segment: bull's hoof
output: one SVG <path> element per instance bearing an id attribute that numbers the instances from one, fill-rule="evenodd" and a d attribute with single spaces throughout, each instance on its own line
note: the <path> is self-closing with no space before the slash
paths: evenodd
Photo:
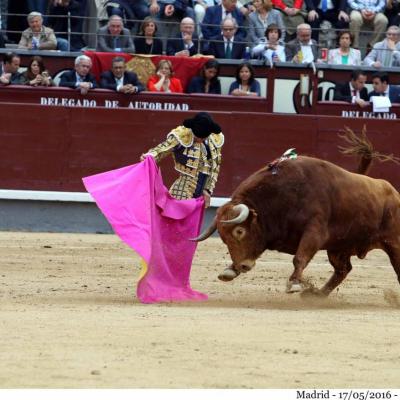
<path id="1" fill-rule="evenodd" d="M 303 287 L 301 283 L 297 281 L 288 281 L 286 289 L 286 293 L 296 293 L 301 292 L 303 291 Z"/>
<path id="2" fill-rule="evenodd" d="M 218 274 L 218 279 L 225 282 L 230 281 L 236 278 L 240 273 L 236 271 L 231 268 L 226 268 L 219 276 Z"/>

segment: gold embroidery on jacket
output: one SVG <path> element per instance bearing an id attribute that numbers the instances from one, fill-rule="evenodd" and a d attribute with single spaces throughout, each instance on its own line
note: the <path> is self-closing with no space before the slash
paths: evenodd
<path id="1" fill-rule="evenodd" d="M 174 165 L 175 169 L 180 175 L 175 181 L 170 189 L 171 195 L 178 199 L 187 199 L 192 198 L 195 192 L 200 173 L 208 175 L 204 187 L 207 190 L 212 193 L 215 187 L 218 177 L 222 159 L 221 154 L 222 147 L 224 143 L 224 137 L 222 133 L 218 134 L 211 134 L 207 140 L 208 147 L 211 154 L 211 158 L 207 160 L 207 151 L 205 145 L 194 141 L 194 136 L 191 130 L 182 126 L 178 126 L 168 134 L 166 140 L 148 151 L 158 162 L 172 152 L 174 160 Z M 179 144 L 186 148 L 181 153 L 187 157 L 186 165 L 179 163 L 176 159 L 173 151 Z"/>

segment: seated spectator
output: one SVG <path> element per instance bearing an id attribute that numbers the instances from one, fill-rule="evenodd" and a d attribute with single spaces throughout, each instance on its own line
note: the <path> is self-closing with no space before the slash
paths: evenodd
<path id="1" fill-rule="evenodd" d="M 272 0 L 254 0 L 253 3 L 255 10 L 249 14 L 248 19 L 249 23 L 248 40 L 252 45 L 258 44 L 264 37 L 267 27 L 273 24 L 277 26 L 281 33 L 280 36 L 280 41 L 284 42 L 285 34 L 285 26 L 284 26 L 281 13 L 277 10 L 272 8 Z"/>
<path id="2" fill-rule="evenodd" d="M 226 17 L 223 21 L 221 25 L 221 34 L 212 39 L 209 44 L 208 54 L 212 55 L 217 58 L 226 59 L 242 59 L 244 55 L 246 48 L 246 43 L 242 42 L 242 38 L 236 36 L 237 31 L 238 27 L 237 23 L 235 19 L 230 17 Z"/>
<path id="3" fill-rule="evenodd" d="M 345 29 L 348 29 L 350 16 L 346 13 L 347 4 L 347 0 L 305 0 L 306 6 L 308 13 L 307 19 L 312 29 L 312 39 L 314 39 L 317 43 L 319 39 L 320 27 L 322 21 L 329 21 L 334 28 L 338 31 Z"/>
<path id="4" fill-rule="evenodd" d="M 22 81 L 25 85 L 36 86 L 52 86 L 53 84 L 52 79 L 48 71 L 46 69 L 42 57 L 38 56 L 33 56 L 30 60 L 26 71 L 22 75 Z"/>
<path id="5" fill-rule="evenodd" d="M 270 65 L 276 62 L 285 62 L 286 60 L 285 47 L 280 44 L 279 43 L 282 34 L 280 28 L 276 24 L 272 24 L 267 27 L 265 34 L 265 38 L 261 39 L 258 45 L 253 48 L 253 56 L 257 58 L 261 57 L 269 62 Z"/>
<path id="6" fill-rule="evenodd" d="M 135 47 L 130 34 L 129 30 L 123 27 L 123 22 L 120 16 L 112 15 L 109 19 L 107 26 L 100 28 L 97 33 L 97 45 L 96 50 L 102 52 L 114 52 L 135 53 Z"/>
<path id="7" fill-rule="evenodd" d="M 354 65 L 361 65 L 361 55 L 360 50 L 350 47 L 352 42 L 352 37 L 350 32 L 346 30 L 339 32 L 338 39 L 339 48 L 329 50 L 328 55 L 328 64 Z"/>
<path id="8" fill-rule="evenodd" d="M 156 21 L 151 17 L 146 17 L 143 21 L 140 28 L 139 35 L 134 40 L 135 49 L 137 54 L 162 54 L 163 46 L 162 41 L 156 37 L 157 32 L 157 28 Z"/>
<path id="9" fill-rule="evenodd" d="M 169 39 L 167 43 L 167 55 L 172 55 L 184 57 L 192 56 L 198 53 L 198 39 L 195 38 L 195 23 L 193 19 L 187 17 L 183 18 L 180 24 L 180 33 L 174 38 Z"/>
<path id="10" fill-rule="evenodd" d="M 173 70 L 172 63 L 168 60 L 160 60 L 157 67 L 156 75 L 150 77 L 147 86 L 149 91 L 158 92 L 167 92 L 182 93 L 183 91 L 181 81 L 177 78 L 173 78 Z"/>
<path id="11" fill-rule="evenodd" d="M 351 78 L 350 82 L 340 83 L 335 84 L 335 88 L 333 100 L 338 101 L 344 101 L 348 102 L 352 104 L 356 104 L 363 108 L 367 106 L 367 103 L 369 99 L 367 90 L 365 86 L 366 81 L 367 77 L 365 72 L 358 70 L 353 70 L 351 73 Z"/>
<path id="12" fill-rule="evenodd" d="M 21 48 L 31 50 L 57 50 L 57 40 L 53 30 L 50 28 L 43 26 L 43 21 L 42 14 L 36 12 L 32 12 L 28 15 L 27 19 L 29 26 L 29 28 L 22 32 L 21 38 L 19 43 L 18 48 Z"/>
<path id="13" fill-rule="evenodd" d="M 384 96 L 389 97 L 391 103 L 400 103 L 400 87 L 393 85 L 389 85 L 389 77 L 387 73 L 383 72 L 375 72 L 372 76 L 372 80 L 373 90 L 369 94 L 369 99 L 370 101 L 372 96 Z"/>
<path id="14" fill-rule="evenodd" d="M 58 49 L 64 51 L 78 51 L 85 47 L 85 44 L 83 40 L 83 25 L 84 19 L 78 17 L 82 17 L 84 13 L 82 9 L 82 2 L 79 0 L 52 0 L 49 7 L 48 26 L 52 28 L 57 33 Z M 70 43 L 68 43 L 68 32 L 69 26 L 71 32 L 70 39 Z M 63 45 L 59 39 L 67 41 Z"/>
<path id="15" fill-rule="evenodd" d="M 92 61 L 88 56 L 84 55 L 79 55 L 75 60 L 75 69 L 73 70 L 64 72 L 61 76 L 59 86 L 64 87 L 74 88 L 78 89 L 81 93 L 83 95 L 87 94 L 89 90 L 97 88 L 97 84 L 95 78 L 90 72 L 92 65 Z"/>
<path id="16" fill-rule="evenodd" d="M 133 72 L 126 71 L 126 65 L 124 57 L 115 57 L 112 61 L 112 66 L 110 71 L 106 71 L 101 74 L 100 83 L 100 87 L 106 89 L 112 90 L 126 94 L 135 94 L 140 92 L 144 90 L 144 87 L 139 80 L 136 74 Z"/>
<path id="17" fill-rule="evenodd" d="M 297 38 L 287 43 L 285 47 L 286 60 L 290 62 L 291 61 L 295 63 L 309 63 L 317 60 L 318 53 L 318 49 L 317 44 L 315 40 L 311 39 L 311 29 L 310 25 L 306 24 L 300 24 L 297 28 Z"/>
<path id="18" fill-rule="evenodd" d="M 150 13 L 155 16 L 158 22 L 158 26 L 160 29 L 162 38 L 167 38 L 174 37 L 177 33 L 177 28 L 178 24 L 183 18 L 188 17 L 195 21 L 195 16 L 191 0 L 150 0 Z"/>
<path id="19" fill-rule="evenodd" d="M 247 36 L 243 26 L 244 24 L 244 17 L 242 13 L 238 10 L 237 5 L 237 0 L 222 0 L 220 5 L 213 6 L 206 9 L 206 13 L 201 27 L 204 40 L 210 40 L 220 35 L 222 22 L 228 17 L 233 18 L 236 22 L 237 27 L 238 25 L 237 34 L 237 40 L 244 40 Z"/>
<path id="20" fill-rule="evenodd" d="M 390 26 L 387 31 L 386 35 L 386 39 L 380 42 L 376 43 L 371 51 L 365 58 L 363 61 L 363 65 L 371 66 L 376 68 L 387 67 L 400 66 L 400 28 L 396 26 Z"/>
<path id="21" fill-rule="evenodd" d="M 239 65 L 236 71 L 235 77 L 236 81 L 232 82 L 229 89 L 229 94 L 235 96 L 261 96 L 261 91 L 259 82 L 254 78 L 254 68 L 250 63 L 246 62 Z"/>
<path id="22" fill-rule="evenodd" d="M 386 0 L 386 5 L 385 14 L 388 19 L 388 25 L 391 26 L 399 26 L 400 24 L 400 4 L 398 0 Z"/>
<path id="23" fill-rule="evenodd" d="M 221 86 L 220 81 L 218 77 L 220 68 L 218 61 L 214 59 L 209 59 L 203 66 L 200 72 L 200 75 L 192 78 L 189 84 L 187 89 L 187 93 L 200 93 L 217 94 L 221 94 Z"/>
<path id="24" fill-rule="evenodd" d="M 365 25 L 369 26 L 373 28 L 373 33 L 368 45 L 372 48 L 377 41 L 378 43 L 386 29 L 388 22 L 387 18 L 383 13 L 385 5 L 385 0 L 347 0 L 351 10 L 350 17 L 350 30 L 354 38 L 354 42 L 353 44 L 355 48 L 359 48 L 359 38 L 360 32 Z"/>
<path id="25" fill-rule="evenodd" d="M 296 30 L 299 25 L 304 23 L 307 13 L 304 0 L 272 0 L 273 6 L 281 12 L 282 14 L 283 23 L 286 29 L 286 33 L 285 40 L 289 41 L 293 39 L 296 32 Z"/>
<path id="26" fill-rule="evenodd" d="M 3 63 L 0 67 L 0 85 L 19 84 L 23 83 L 22 75 L 18 72 L 20 65 L 20 57 L 15 53 L 5 53 L 3 59 Z"/>

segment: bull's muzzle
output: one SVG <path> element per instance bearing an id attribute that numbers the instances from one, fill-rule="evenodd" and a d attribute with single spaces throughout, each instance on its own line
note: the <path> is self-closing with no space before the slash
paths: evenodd
<path id="1" fill-rule="evenodd" d="M 237 271 L 239 271 L 243 273 L 245 273 L 251 270 L 255 265 L 255 261 L 253 260 L 248 260 L 246 259 L 234 267 Z"/>

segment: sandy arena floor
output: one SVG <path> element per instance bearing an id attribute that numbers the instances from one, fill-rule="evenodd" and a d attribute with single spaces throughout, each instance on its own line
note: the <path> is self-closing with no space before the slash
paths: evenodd
<path id="1" fill-rule="evenodd" d="M 192 272 L 192 287 L 209 294 L 210 300 L 204 303 L 143 305 L 137 302 L 135 295 L 136 278 L 139 272 L 137 256 L 114 235 L 12 233 L 2 232 L 0 236 L 0 388 L 250 388 L 341 387 L 398 388 L 400 380 L 400 288 L 392 268 L 385 254 L 379 251 L 371 252 L 365 260 L 353 259 L 354 269 L 338 291 L 325 300 L 302 300 L 298 294 L 289 295 L 285 293 L 286 280 L 292 271 L 290 256 L 273 253 L 265 253 L 254 270 L 230 283 L 219 282 L 216 275 L 228 262 L 227 250 L 219 239 L 211 239 L 199 245 Z M 320 252 L 304 275 L 319 287 L 331 273 L 325 253 Z"/>

